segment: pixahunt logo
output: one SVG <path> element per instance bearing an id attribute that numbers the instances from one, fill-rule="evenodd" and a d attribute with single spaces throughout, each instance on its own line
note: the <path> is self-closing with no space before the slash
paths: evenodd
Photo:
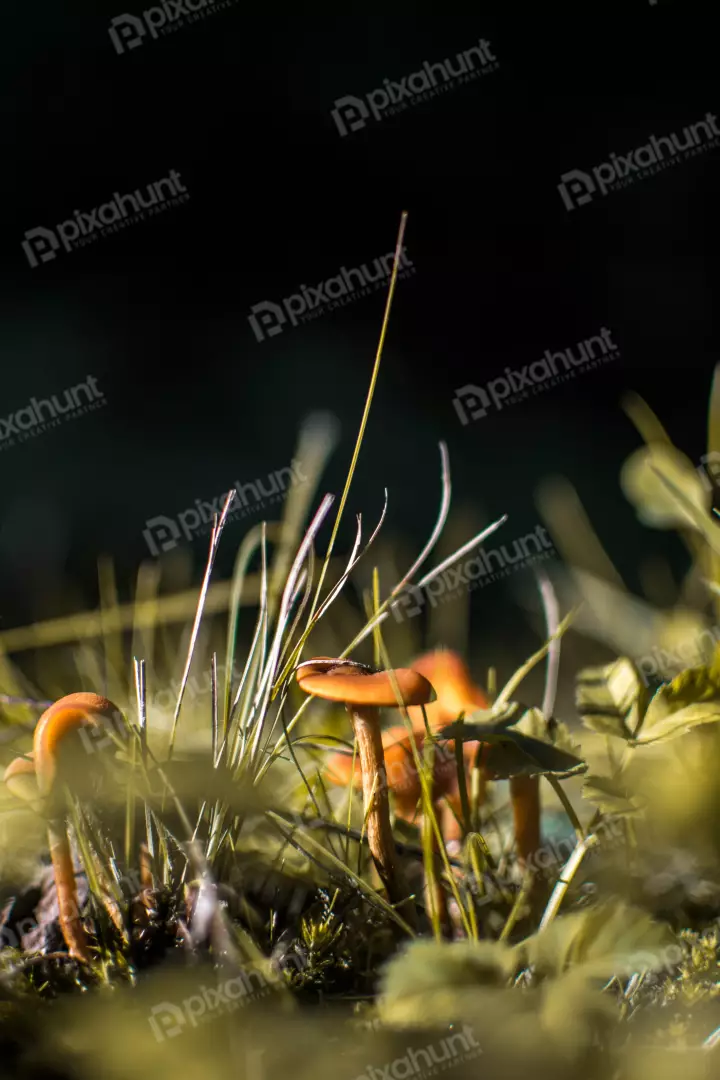
<path id="1" fill-rule="evenodd" d="M 346 305 L 366 296 L 375 291 L 391 278 L 394 256 L 393 252 L 374 260 L 369 269 L 367 264 L 349 269 L 343 266 L 336 275 L 312 287 L 301 285 L 299 292 L 291 295 L 278 303 L 264 301 L 253 306 L 248 320 L 258 343 L 282 333 L 288 321 L 293 327 L 319 317 L 327 312 Z M 403 246 L 400 252 L 398 263 L 398 278 L 406 278 L 416 271 Z"/>
<path id="2" fill-rule="evenodd" d="M 416 1080 L 437 1075 L 441 1072 L 464 1061 L 472 1060 L 483 1053 L 469 1025 L 463 1025 L 461 1031 L 439 1041 L 438 1045 L 429 1044 L 425 1047 L 416 1049 L 407 1046 L 405 1054 L 384 1065 L 378 1066 L 368 1065 L 363 1073 L 359 1074 L 354 1080 Z"/>
<path id="3" fill-rule="evenodd" d="M 598 195 L 604 196 L 611 190 L 618 190 L 720 145 L 720 131 L 716 124 L 717 115 L 707 112 L 704 120 L 683 128 L 682 135 L 650 136 L 649 142 L 624 155 L 610 154 L 610 160 L 592 168 L 592 173 L 575 169 L 563 174 L 558 189 L 567 211 L 589 203 Z"/>
<path id="4" fill-rule="evenodd" d="M 154 41 L 160 36 L 165 36 L 233 5 L 236 0 L 162 0 L 162 3 L 146 10 L 139 16 L 123 14 L 112 19 L 108 31 L 116 53 L 120 54 L 136 48 L 144 43 L 148 35 Z"/>
<path id="5" fill-rule="evenodd" d="M 417 616 L 428 600 L 432 608 L 458 598 L 462 593 L 475 591 L 508 576 L 517 570 L 532 563 L 554 557 L 556 553 L 546 529 L 538 525 L 533 532 L 514 541 L 510 551 L 507 545 L 485 551 L 482 547 L 476 554 L 439 574 L 422 586 L 409 586 L 399 594 L 392 606 L 393 615 L 398 622 Z"/>
<path id="6" fill-rule="evenodd" d="M 707 663 L 709 657 L 713 656 L 720 641 L 720 626 L 715 625 L 701 631 L 696 635 L 677 642 L 672 649 L 654 646 L 649 653 L 634 660 L 645 686 L 649 687 L 651 679 L 662 681 L 676 676 L 686 669 Z"/>
<path id="7" fill-rule="evenodd" d="M 490 42 L 481 38 L 478 45 L 456 55 L 454 59 L 432 63 L 424 61 L 421 69 L 401 78 L 398 83 L 384 78 L 383 87 L 373 90 L 361 97 L 351 95 L 336 99 L 331 114 L 341 137 L 364 128 L 371 116 L 378 121 L 428 100 L 463 83 L 497 70 L 499 63 L 491 51 Z"/>
<path id="8" fill-rule="evenodd" d="M 215 515 L 219 516 L 229 493 L 226 491 L 211 501 L 195 500 L 194 506 L 183 511 L 174 518 L 161 515 L 148 520 L 143 534 L 151 555 L 155 557 L 176 547 L 184 541 L 190 541 L 195 537 L 211 530 Z M 265 480 L 259 478 L 253 482 L 243 484 L 236 480 L 234 489 L 236 496 L 226 520 L 241 518 L 262 510 L 282 501 L 288 489 L 308 479 L 302 474 L 299 461 L 293 459 L 291 466 L 274 471 Z"/>
<path id="9" fill-rule="evenodd" d="M 230 1013 L 254 1000 L 264 997 L 287 984 L 282 973 L 292 965 L 297 973 L 306 967 L 303 957 L 287 954 L 277 965 L 277 971 L 269 967 L 252 966 L 214 988 L 201 985 L 196 993 L 177 1004 L 165 1001 L 153 1007 L 150 1012 L 149 1023 L 156 1041 L 161 1042 L 181 1034 L 189 1027 L 196 1028 L 199 1024 L 206 1023 L 219 1015 Z"/>
<path id="10" fill-rule="evenodd" d="M 63 395 L 54 394 L 51 398 L 45 399 L 32 398 L 28 404 L 5 417 L 0 419 L 0 451 L 17 445 L 44 434 L 69 419 L 76 419 L 107 404 L 104 394 L 97 387 L 97 379 L 93 376 L 88 376 L 86 381 L 64 391 Z"/>
<path id="11" fill-rule="evenodd" d="M 575 346 L 553 353 L 548 348 L 542 359 L 515 371 L 506 366 L 504 376 L 492 380 L 483 388 L 470 383 L 457 390 L 453 403 L 456 412 L 463 425 L 485 417 L 490 409 L 494 407 L 499 411 L 504 407 L 519 402 L 575 377 L 577 368 L 588 370 L 616 359 L 621 355 L 612 340 L 610 330 L 602 327 L 599 334 L 580 342 Z M 558 363 L 562 366 L 559 372 Z"/>
<path id="12" fill-rule="evenodd" d="M 39 226 L 25 232 L 25 239 L 21 244 L 31 268 L 55 259 L 61 247 L 67 252 L 94 242 L 99 239 L 189 200 L 189 195 L 176 170 L 171 170 L 168 176 L 130 194 L 114 193 L 111 200 L 88 211 L 73 210 L 73 217 L 58 224 L 52 229 Z"/>

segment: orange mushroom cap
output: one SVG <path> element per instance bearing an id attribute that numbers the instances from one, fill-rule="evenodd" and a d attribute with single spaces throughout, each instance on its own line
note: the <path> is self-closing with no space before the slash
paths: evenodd
<path id="1" fill-rule="evenodd" d="M 103 719 L 116 721 L 121 715 L 119 709 L 108 699 L 94 693 L 80 692 L 67 695 L 57 701 L 44 712 L 39 720 L 34 733 L 34 757 L 39 786 L 43 794 L 49 794 L 53 786 L 57 769 L 57 757 L 61 744 L 70 733 L 85 727 L 102 724 Z"/>
<path id="2" fill-rule="evenodd" d="M 376 672 L 366 666 L 350 660 L 318 657 L 297 666 L 296 679 L 302 691 L 327 700 L 341 702 L 351 705 L 377 707 L 398 707 L 398 698 L 389 672 Z M 392 672 L 402 702 L 407 706 L 417 706 L 426 704 L 436 699 L 432 684 L 420 673 L 411 669 L 399 668 Z"/>
<path id="3" fill-rule="evenodd" d="M 451 650 L 436 650 L 422 656 L 412 663 L 412 670 L 417 671 L 428 679 L 436 690 L 437 700 L 425 709 L 429 725 L 434 729 L 454 722 L 461 713 L 469 713 L 477 709 L 490 707 L 490 703 L 484 691 L 474 683 L 467 666 L 459 654 Z M 409 714 L 414 727 L 424 729 L 424 721 L 420 708 L 409 709 Z"/>

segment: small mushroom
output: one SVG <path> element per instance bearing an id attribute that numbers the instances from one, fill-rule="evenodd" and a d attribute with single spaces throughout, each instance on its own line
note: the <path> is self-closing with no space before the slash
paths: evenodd
<path id="1" fill-rule="evenodd" d="M 368 667 L 351 660 L 320 657 L 299 665 L 296 671 L 297 684 L 305 692 L 324 699 L 344 703 L 351 717 L 359 754 L 369 849 L 391 903 L 403 903 L 406 920 L 414 924 L 414 910 L 407 904 L 408 894 L 397 860 L 391 826 L 388 793 L 388 783 L 378 709 L 382 707 L 398 707 L 396 686 L 403 706 L 418 706 L 434 700 L 434 690 L 424 675 L 409 669 L 395 669 L 392 681 L 389 672 L 375 672 Z"/>
<path id="2" fill-rule="evenodd" d="M 412 663 L 412 668 L 425 676 L 432 684 L 436 692 L 437 700 L 425 708 L 429 726 L 434 729 L 454 722 L 461 713 L 468 713 L 478 709 L 490 709 L 490 702 L 484 691 L 474 683 L 466 663 L 458 653 L 447 649 L 440 649 L 425 654 Z M 422 711 L 418 708 L 408 710 L 413 725 L 425 729 Z"/>
<path id="3" fill-rule="evenodd" d="M 122 716 L 116 706 L 107 699 L 92 693 L 75 693 L 59 699 L 42 714 L 35 729 L 32 754 L 15 759 L 5 771 L 4 780 L 13 794 L 30 802 L 39 795 L 49 802 L 48 838 L 58 899 L 59 923 L 71 957 L 88 964 L 92 962 L 89 938 L 81 920 L 72 854 L 59 798 L 59 756 L 70 735 L 91 728 L 97 731 L 103 729 L 108 721 L 116 722 Z M 30 781 L 34 773 L 36 785 Z"/>
<path id="4" fill-rule="evenodd" d="M 426 707 L 425 711 L 430 728 L 435 730 L 455 722 L 460 714 L 468 714 L 478 709 L 490 709 L 490 702 L 484 691 L 474 683 L 468 668 L 461 656 L 453 650 L 439 649 L 425 654 L 413 662 L 412 667 L 426 677 L 436 690 L 437 700 Z M 458 778 L 456 768 L 453 774 L 454 780 L 447 794 L 447 803 L 451 809 L 448 814 L 448 805 L 443 808 L 443 833 L 447 841 L 459 841 L 461 834 L 457 819 L 462 813 Z M 473 767 L 478 748 L 477 743 L 465 742 L 463 748 L 463 755 L 467 774 Z M 479 776 L 480 782 L 479 805 L 484 804 L 487 776 L 484 767 L 487 746 L 480 761 Z M 414 727 L 424 731 L 425 727 L 421 708 L 410 708 L 408 712 Z M 447 754 L 454 755 L 454 742 L 447 742 L 444 749 Z"/>
<path id="5" fill-rule="evenodd" d="M 450 650 L 438 650 L 424 655 L 412 664 L 413 669 L 422 673 L 432 682 L 437 694 L 437 701 L 427 707 L 428 722 L 432 728 L 441 727 L 454 722 L 460 714 L 490 708 L 490 702 L 482 689 L 474 684 L 467 666 L 458 654 Z M 521 865 L 526 866 L 541 846 L 541 809 L 538 776 L 516 776 L 509 779 L 510 800 L 512 808 L 516 852 Z M 447 839 L 459 839 L 456 819 L 452 814 L 452 820 L 446 816 L 444 831 Z M 465 742 L 464 754 L 467 770 L 472 767 L 478 744 L 474 742 Z M 454 812 L 460 814 L 459 792 L 456 787 L 447 799 Z M 421 709 L 408 709 L 413 725 L 420 727 L 423 723 Z M 490 778 L 486 768 L 481 767 L 481 782 L 480 805 L 484 800 L 486 780 Z M 486 744 L 481 761 L 483 766 L 489 748 Z"/>
<path id="6" fill-rule="evenodd" d="M 388 790 L 393 797 L 393 804 L 396 815 L 404 820 L 412 821 L 416 818 L 418 804 L 421 797 L 421 784 L 411 746 L 411 737 L 404 725 L 398 725 L 381 732 Z M 326 767 L 327 778 L 334 784 L 344 786 L 350 783 L 357 789 L 362 789 L 362 774 L 359 760 L 355 757 L 353 770 L 353 757 L 344 751 L 329 756 Z M 453 790 L 456 780 L 455 762 L 444 746 L 438 746 L 435 753 L 432 797 L 435 802 Z M 414 740 L 418 753 L 422 758 L 425 732 L 415 731 Z"/>

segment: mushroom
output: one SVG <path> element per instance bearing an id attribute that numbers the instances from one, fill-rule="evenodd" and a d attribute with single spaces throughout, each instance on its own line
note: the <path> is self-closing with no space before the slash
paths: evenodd
<path id="1" fill-rule="evenodd" d="M 434 690 L 424 675 L 409 669 L 396 669 L 393 673 L 377 672 L 366 666 L 350 660 L 319 657 L 300 664 L 296 671 L 296 679 L 302 691 L 327 700 L 344 703 L 351 717 L 359 754 L 369 849 L 391 903 L 406 905 L 404 911 L 408 922 L 414 922 L 414 910 L 407 905 L 408 895 L 400 869 L 397 863 L 389 810 L 388 785 L 378 708 L 398 706 L 397 686 L 400 702 L 405 706 L 418 706 L 434 700 Z"/>
<path id="2" fill-rule="evenodd" d="M 397 816 L 408 821 L 414 820 L 421 795 L 421 784 L 411 746 L 411 736 L 403 725 L 398 725 L 381 732 L 388 790 L 393 797 L 394 810 Z M 357 789 L 362 789 L 362 774 L 359 760 L 355 757 L 353 770 L 353 757 L 345 752 L 337 752 L 329 757 L 326 767 L 327 778 L 334 784 L 343 786 L 351 783 Z M 452 791 L 456 780 L 456 772 L 454 760 L 442 746 L 437 748 L 434 761 L 433 784 L 432 796 L 435 801 Z M 414 732 L 414 740 L 418 753 L 422 757 L 425 734 L 424 730 Z"/>
<path id="3" fill-rule="evenodd" d="M 417 819 L 422 787 L 411 745 L 414 741 L 418 755 L 422 758 L 426 731 L 409 732 L 401 725 L 385 730 L 382 734 L 382 740 L 388 789 L 393 797 L 393 804 L 396 816 L 412 823 Z M 442 815 L 441 800 L 457 789 L 457 772 L 454 758 L 445 745 L 438 744 L 433 759 L 432 800 Z M 326 776 L 333 783 L 343 785 L 350 783 L 356 788 L 362 788 L 362 775 L 359 761 L 343 752 L 332 754 L 327 763 Z M 437 910 L 444 934 L 450 937 L 452 929 L 448 919 L 446 897 L 438 882 L 433 892 L 426 890 L 426 902 Z M 431 839 L 433 853 L 438 854 L 437 839 L 433 831 Z"/>
<path id="4" fill-rule="evenodd" d="M 425 708 L 430 728 L 436 728 L 444 726 L 455 721 L 460 714 L 490 707 L 489 699 L 483 690 L 473 682 L 469 670 L 461 656 L 452 650 L 442 649 L 425 654 L 412 663 L 412 668 L 425 676 L 432 684 L 436 692 L 437 700 Z M 415 727 L 425 728 L 421 709 L 416 708 L 407 710 Z"/>
<path id="5" fill-rule="evenodd" d="M 419 671 L 431 681 L 437 693 L 437 701 L 427 707 L 428 724 L 432 727 L 441 727 L 453 722 L 461 712 L 467 713 L 479 708 L 490 708 L 490 702 L 482 689 L 474 684 L 467 666 L 458 654 L 450 650 L 439 650 L 424 655 L 412 664 L 413 669 Z M 512 808 L 516 852 L 521 865 L 525 866 L 539 849 L 541 842 L 540 822 L 541 812 L 538 776 L 516 776 L 509 779 L 509 789 Z M 471 768 L 477 749 L 476 742 L 467 742 L 464 746 L 465 768 Z M 446 817 L 445 834 L 447 838 L 458 839 L 459 833 L 455 816 Z M 459 792 L 456 787 L 447 799 L 454 812 L 460 814 Z M 414 727 L 423 725 L 421 709 L 408 709 Z M 481 785 L 480 804 L 484 801 L 485 783 L 488 778 L 487 770 L 481 767 Z M 484 766 L 489 747 L 486 745 L 482 762 Z"/>
<path id="6" fill-rule="evenodd" d="M 490 708 L 490 702 L 484 691 L 474 683 L 466 664 L 460 655 L 452 650 L 440 649 L 425 654 L 412 663 L 412 668 L 425 676 L 436 690 L 437 700 L 424 710 L 431 730 L 441 728 L 456 721 L 460 714 Z M 461 834 L 457 819 L 462 812 L 457 771 L 454 767 L 453 780 L 445 797 L 451 809 L 449 814 L 447 805 L 443 809 L 443 833 L 447 841 L 458 841 Z M 470 771 L 474 764 L 478 748 L 476 743 L 466 742 L 462 748 L 466 771 Z M 418 708 L 409 708 L 408 713 L 415 728 L 424 731 L 425 727 L 422 710 Z M 487 747 L 482 756 L 479 772 L 480 785 L 479 804 L 484 802 L 487 776 L 483 766 Z M 454 754 L 454 742 L 445 743 L 445 753 Z"/>
<path id="7" fill-rule="evenodd" d="M 82 733 L 86 727 L 101 731 L 108 720 L 116 721 L 121 715 L 116 706 L 107 699 L 92 693 L 74 693 L 59 699 L 42 714 L 35 729 L 32 754 L 15 759 L 5 771 L 4 779 L 12 793 L 28 802 L 36 799 L 38 794 L 49 802 L 48 838 L 58 900 L 59 924 L 71 956 L 87 965 L 92 962 L 89 938 L 80 917 L 78 896 L 72 854 L 61 804 L 59 799 L 60 753 L 72 733 Z M 34 772 L 36 780 L 35 786 L 28 782 Z"/>

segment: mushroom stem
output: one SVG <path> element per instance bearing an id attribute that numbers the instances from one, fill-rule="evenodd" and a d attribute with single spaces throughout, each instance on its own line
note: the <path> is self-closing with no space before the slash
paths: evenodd
<path id="1" fill-rule="evenodd" d="M 71 956 L 87 964 L 91 963 L 90 943 L 80 917 L 79 903 L 72 855 L 64 820 L 53 815 L 47 822 L 48 839 L 58 903 L 58 922 Z M 17 797 L 22 799 L 35 810 L 42 810 L 43 802 L 39 797 L 36 769 L 36 753 L 30 752 L 27 756 L 15 759 L 5 771 L 4 778 L 7 787 Z"/>
<path id="2" fill-rule="evenodd" d="M 530 861 L 540 848 L 541 840 L 540 822 L 541 814 L 539 780 L 538 776 L 515 776 L 510 779 L 510 793 L 513 813 L 516 850 L 520 863 L 524 866 Z"/>
<path id="3" fill-rule="evenodd" d="M 348 704 L 346 706 L 350 715 L 358 748 L 362 778 L 364 810 L 367 830 L 368 846 L 379 875 L 386 889 L 390 903 L 403 906 L 401 913 L 412 929 L 416 928 L 415 912 L 403 874 L 397 863 L 395 847 L 391 824 L 388 788 L 378 710 L 374 707 Z"/>
<path id="4" fill-rule="evenodd" d="M 48 837 L 58 901 L 59 925 L 71 956 L 88 965 L 92 963 L 90 941 L 80 916 L 76 879 L 71 849 L 64 822 L 52 821 L 48 823 Z"/>
<path id="5" fill-rule="evenodd" d="M 106 699 L 91 693 L 70 694 L 57 701 L 41 716 L 34 733 L 33 754 L 39 790 L 49 801 L 48 837 L 57 893 L 60 926 L 71 956 L 89 965 L 92 961 L 89 938 L 82 922 L 73 859 L 64 816 L 58 781 L 59 752 L 70 734 L 83 734 L 86 727 L 97 732 L 103 727 L 103 721 L 116 721 L 120 714 L 116 706 Z M 100 747 L 99 743 L 85 747 L 89 753 Z"/>
<path id="6" fill-rule="evenodd" d="M 420 673 L 407 669 L 397 669 L 393 672 L 374 672 L 364 665 L 342 658 L 318 657 L 299 665 L 296 671 L 296 681 L 305 692 L 330 700 L 344 703 L 351 718 L 359 753 L 368 844 L 372 856 L 391 903 L 402 907 L 407 925 L 414 930 L 417 925 L 415 908 L 401 870 L 396 861 L 396 851 L 391 827 L 389 801 L 389 786 L 378 709 L 382 707 L 396 707 L 399 702 L 406 706 L 428 703 L 434 699 L 434 688 Z"/>

